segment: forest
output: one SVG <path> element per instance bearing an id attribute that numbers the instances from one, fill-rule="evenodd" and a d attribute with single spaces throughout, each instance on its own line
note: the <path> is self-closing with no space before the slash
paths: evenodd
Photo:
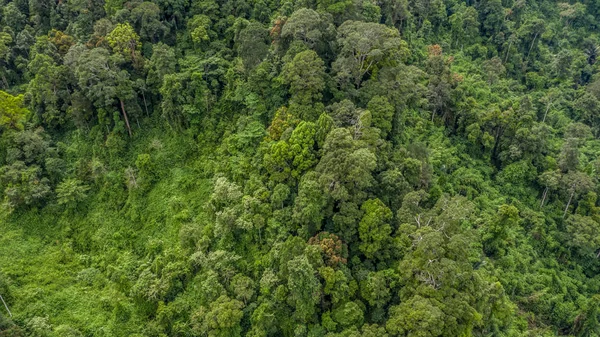
<path id="1" fill-rule="evenodd" d="M 430 337 L 600 336 L 600 62 L 600 0 L 0 0 L 0 337 L 239 337 Z"/>

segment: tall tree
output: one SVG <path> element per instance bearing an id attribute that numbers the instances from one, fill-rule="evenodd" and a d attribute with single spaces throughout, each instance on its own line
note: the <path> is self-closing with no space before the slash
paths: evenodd
<path id="1" fill-rule="evenodd" d="M 340 50 L 337 58 L 332 66 L 336 74 L 336 78 L 339 84 L 344 87 L 348 84 L 352 85 L 355 89 L 359 89 L 363 81 L 377 69 L 385 65 L 392 66 L 401 60 L 406 51 L 406 43 L 401 39 L 398 31 L 381 24 L 356 21 L 345 21 L 338 29 L 337 40 Z"/>
<path id="2" fill-rule="evenodd" d="M 391 221 L 393 214 L 379 199 L 371 199 L 364 202 L 361 207 L 364 214 L 359 224 L 359 231 L 360 244 L 359 248 L 364 255 L 370 259 L 377 257 L 385 260 L 386 256 L 385 251 L 387 247 L 390 243 L 389 240 L 392 229 L 389 223 Z"/>
<path id="3" fill-rule="evenodd" d="M 292 102 L 307 107 L 300 110 L 301 111 L 306 110 L 310 111 L 310 106 L 319 103 L 322 97 L 322 92 L 325 86 L 324 81 L 325 74 L 323 62 L 315 52 L 311 50 L 307 50 L 297 54 L 290 63 L 285 64 L 282 70 L 282 75 L 284 82 L 290 85 L 290 92 L 292 96 Z M 297 116 L 304 119 L 313 120 L 318 116 L 309 114 Z"/>

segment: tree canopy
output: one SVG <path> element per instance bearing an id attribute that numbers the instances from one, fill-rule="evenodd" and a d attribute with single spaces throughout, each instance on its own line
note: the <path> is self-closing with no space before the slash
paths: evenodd
<path id="1" fill-rule="evenodd" d="M 600 336 L 600 71 L 599 4 L 593 1 L 307 0 L 287 1 L 265 0 L 0 0 L 0 303 L 0 336 L 38 337 L 113 336 L 157 337 L 222 336 L 373 337 Z"/>

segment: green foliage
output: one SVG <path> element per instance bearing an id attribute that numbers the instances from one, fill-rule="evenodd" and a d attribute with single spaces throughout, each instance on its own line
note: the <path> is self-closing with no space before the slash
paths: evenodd
<path id="1" fill-rule="evenodd" d="M 299 256 L 289 261 L 287 266 L 289 273 L 287 284 L 290 294 L 289 300 L 295 309 L 295 318 L 301 322 L 309 322 L 316 311 L 316 306 L 320 297 L 319 291 L 320 285 L 317 279 L 313 268 L 306 256 Z"/>
<path id="2" fill-rule="evenodd" d="M 361 207 L 364 214 L 359 224 L 359 236 L 361 243 L 359 247 L 361 251 L 367 258 L 372 259 L 385 248 L 390 237 L 391 233 L 391 226 L 388 224 L 392 218 L 393 214 L 379 199 L 372 199 L 364 202 Z"/>
<path id="3" fill-rule="evenodd" d="M 209 34 L 211 21 L 209 17 L 205 15 L 196 15 L 189 21 L 188 25 L 190 26 L 189 29 L 192 40 L 195 44 L 199 44 L 204 41 L 208 41 L 210 38 Z"/>
<path id="4" fill-rule="evenodd" d="M 362 83 L 368 75 L 370 75 L 383 65 L 392 65 L 401 60 L 406 52 L 406 43 L 400 39 L 398 31 L 380 24 L 355 21 L 347 21 L 338 28 L 338 33 L 337 40 L 341 48 L 339 55 L 332 67 L 336 72 L 336 78 L 339 84 L 343 86 L 350 84 L 354 85 L 354 89 L 359 89 Z"/>
<path id="5" fill-rule="evenodd" d="M 87 192 L 90 188 L 82 184 L 82 182 L 76 179 L 67 179 L 62 182 L 58 184 L 56 188 L 57 200 L 59 204 L 66 204 L 64 205 L 73 204 L 79 202 L 85 199 Z"/>
<path id="6" fill-rule="evenodd" d="M 395 114 L 394 108 L 388 101 L 385 97 L 381 96 L 374 96 L 369 102 L 367 106 L 373 117 L 373 126 L 379 128 L 381 131 L 382 138 L 386 138 L 388 134 L 392 131 L 394 114 Z"/>
<path id="7" fill-rule="evenodd" d="M 296 54 L 291 62 L 285 64 L 282 70 L 283 81 L 290 85 L 290 92 L 293 97 L 293 102 L 303 105 L 308 105 L 317 102 L 321 99 L 321 93 L 324 88 L 324 63 L 314 51 L 307 50 Z M 317 116 L 306 115 L 302 115 L 298 117 L 308 120 L 314 120 Z"/>
<path id="8" fill-rule="evenodd" d="M 443 317 L 443 313 L 438 306 L 437 301 L 433 301 L 417 295 L 397 306 L 390 308 L 390 318 L 386 325 L 386 329 L 393 335 L 416 337 L 423 336 L 439 336 L 443 335 L 443 330 L 444 324 Z"/>
<path id="9" fill-rule="evenodd" d="M 137 34 L 129 24 L 119 24 L 105 37 L 108 43 L 114 52 L 120 54 L 126 58 L 133 59 L 135 58 L 135 53 L 140 49 L 141 45 L 140 38 Z"/>
<path id="10" fill-rule="evenodd" d="M 293 12 L 282 28 L 281 35 L 282 38 L 287 38 L 301 41 L 310 48 L 316 47 L 318 43 L 322 41 L 323 36 L 326 25 L 322 17 L 318 12 L 308 8 L 301 8 Z"/>
<path id="11" fill-rule="evenodd" d="M 205 334 L 212 337 L 228 337 L 241 336 L 241 328 L 240 324 L 243 314 L 242 310 L 243 304 L 239 301 L 229 299 L 227 296 L 221 296 L 212 303 L 208 309 L 202 308 L 193 315 L 191 319 L 200 321 L 193 323 L 194 327 L 193 330 L 200 334 Z"/>
<path id="12" fill-rule="evenodd" d="M 257 66 L 265 57 L 269 53 L 268 38 L 268 30 L 261 24 L 254 22 L 248 24 L 245 28 L 241 30 L 236 38 L 236 42 L 239 56 L 243 59 L 245 67 L 249 70 Z"/>
<path id="13" fill-rule="evenodd" d="M 124 2 L 123 0 L 108 0 L 110 1 L 106 1 L 104 5 L 104 9 L 107 15 L 110 16 L 114 15 L 115 13 L 121 9 L 122 9 Z"/>
<path id="14" fill-rule="evenodd" d="M 57 149 L 51 146 L 48 136 L 41 127 L 34 130 L 25 130 L 21 132 L 9 134 L 5 140 L 5 165 L 0 167 L 0 185 L 4 192 L 4 205 L 10 209 L 42 204 L 52 193 L 51 188 L 52 182 L 60 178 L 63 161 L 58 156 Z"/>
<path id="15" fill-rule="evenodd" d="M 474 2 L 403 0 L 231 1 L 9 0 L 0 1 L 0 195 L 0 292 L 13 316 L 0 303 L 0 336 L 384 336 L 599 336 L 600 207 L 598 195 L 600 108 L 599 41 L 595 30 L 600 7 L 592 2 L 513 1 L 485 0 Z"/>
<path id="16" fill-rule="evenodd" d="M 0 91 L 0 126 L 4 132 L 11 130 L 19 131 L 23 130 L 25 121 L 28 116 L 29 112 L 23 105 L 23 96 L 21 95 L 15 97 L 5 92 Z"/>

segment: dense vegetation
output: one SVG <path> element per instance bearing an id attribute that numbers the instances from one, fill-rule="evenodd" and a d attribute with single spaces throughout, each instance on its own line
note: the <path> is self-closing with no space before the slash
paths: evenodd
<path id="1" fill-rule="evenodd" d="M 597 1 L 451 0 L 0 0 L 0 293 L 13 315 L 0 303 L 0 336 L 346 336 L 600 336 L 600 180 L 600 77 L 598 73 L 600 5 Z"/>

